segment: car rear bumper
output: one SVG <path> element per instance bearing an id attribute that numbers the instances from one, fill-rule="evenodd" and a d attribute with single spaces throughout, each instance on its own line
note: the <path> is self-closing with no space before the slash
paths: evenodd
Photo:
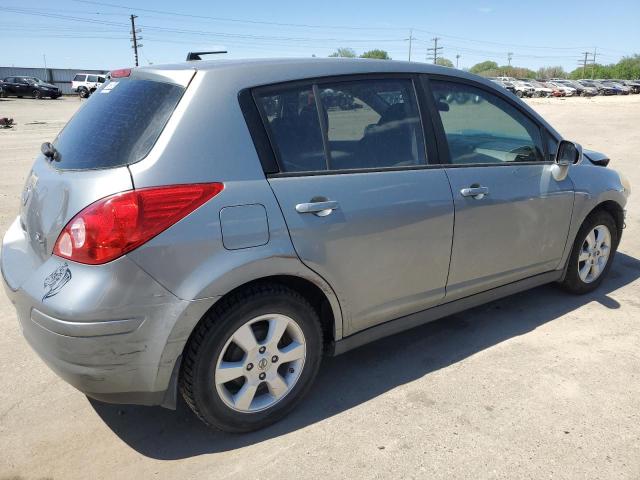
<path id="1" fill-rule="evenodd" d="M 211 301 L 193 302 L 179 299 L 165 289 L 126 256 L 101 266 L 82 265 L 52 256 L 41 264 L 22 262 L 22 268 L 29 268 L 29 274 L 17 275 L 10 271 L 20 267 L 21 263 L 16 255 L 28 255 L 28 245 L 21 250 L 10 244 L 21 237 L 11 230 L 21 227 L 15 221 L 5 236 L 0 262 L 7 295 L 16 308 L 18 319 L 25 339 L 48 366 L 67 382 L 90 397 L 109 402 L 157 405 L 165 403 L 174 368 L 193 325 L 209 307 Z M 63 271 L 59 285 L 63 285 L 51 296 L 51 273 Z M 179 328 L 184 319 L 187 327 Z"/>

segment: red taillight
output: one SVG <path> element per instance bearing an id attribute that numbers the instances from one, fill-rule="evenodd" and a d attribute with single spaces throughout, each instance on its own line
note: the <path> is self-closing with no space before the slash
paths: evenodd
<path id="1" fill-rule="evenodd" d="M 91 264 L 101 264 L 111 261 L 140 246 L 171 226 L 222 191 L 225 186 L 221 183 L 208 183 L 146 188 L 119 193 L 102 199 L 88 206 L 70 220 L 60 234 L 53 249 L 54 254 L 80 263 Z"/>
<path id="2" fill-rule="evenodd" d="M 129 77 L 131 74 L 131 70 L 130 68 L 126 68 L 124 69 L 119 69 L 111 71 L 111 78 L 118 78 Z"/>

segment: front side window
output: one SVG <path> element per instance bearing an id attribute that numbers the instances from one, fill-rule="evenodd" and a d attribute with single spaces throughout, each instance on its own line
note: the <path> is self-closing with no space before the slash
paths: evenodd
<path id="1" fill-rule="evenodd" d="M 441 118 L 449 148 L 451 164 L 488 164 L 510 162 L 544 161 L 544 151 L 540 129 L 535 123 L 508 102 L 485 90 L 464 84 L 441 81 L 430 81 L 435 102 Z"/>
<path id="2" fill-rule="evenodd" d="M 328 83 L 291 88 L 273 89 L 255 96 L 280 163 L 281 170 L 285 172 L 300 172 L 400 167 L 426 164 L 426 158 L 419 113 L 412 81 L 407 79 L 368 80 Z"/>

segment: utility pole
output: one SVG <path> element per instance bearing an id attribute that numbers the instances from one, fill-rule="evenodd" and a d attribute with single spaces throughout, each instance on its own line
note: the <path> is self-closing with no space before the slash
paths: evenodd
<path id="1" fill-rule="evenodd" d="M 508 60 L 508 64 L 509 68 L 511 66 L 511 62 L 513 57 L 513 52 L 508 52 L 507 54 Z"/>
<path id="2" fill-rule="evenodd" d="M 595 77 L 595 73 L 596 55 L 597 47 L 594 47 L 593 57 L 592 62 L 592 79 L 596 78 Z"/>
<path id="3" fill-rule="evenodd" d="M 412 29 L 410 29 L 410 33 L 409 38 L 405 39 L 405 41 L 408 40 L 409 42 L 409 46 L 408 59 L 409 63 L 411 61 L 412 45 L 412 41 L 416 39 L 412 34 Z"/>
<path id="4" fill-rule="evenodd" d="M 460 54 L 456 54 L 456 69 L 460 68 L 459 67 L 459 59 L 461 56 Z"/>
<path id="5" fill-rule="evenodd" d="M 443 47 L 438 47 L 438 40 L 440 40 L 440 38 L 439 37 L 435 37 L 431 40 L 434 42 L 434 47 L 431 48 L 427 48 L 428 56 L 430 51 L 431 52 L 433 53 L 433 64 L 436 64 L 438 56 L 439 51 L 443 49 Z"/>
<path id="6" fill-rule="evenodd" d="M 582 77 L 585 78 L 586 78 L 586 69 L 588 58 L 590 52 L 586 51 L 581 53 L 585 56 L 584 57 L 582 61 L 583 69 L 583 73 Z"/>
<path id="7" fill-rule="evenodd" d="M 138 40 L 143 38 L 136 35 L 141 31 L 140 29 L 136 30 L 135 23 L 135 19 L 138 18 L 137 15 L 130 15 L 131 25 L 131 34 L 132 48 L 134 49 L 135 67 L 139 67 L 138 48 L 144 46 L 138 43 Z"/>

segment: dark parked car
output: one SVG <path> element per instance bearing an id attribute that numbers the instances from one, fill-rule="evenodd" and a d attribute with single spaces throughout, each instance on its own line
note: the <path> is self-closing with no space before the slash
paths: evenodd
<path id="1" fill-rule="evenodd" d="M 614 95 L 618 94 L 618 90 L 611 86 L 606 85 L 598 81 L 594 80 L 578 80 L 578 84 L 579 83 L 584 86 L 588 86 L 597 88 L 599 95 Z"/>
<path id="2" fill-rule="evenodd" d="M 47 97 L 55 99 L 61 96 L 62 94 L 59 88 L 54 85 L 45 82 L 35 77 L 8 77 L 3 80 L 4 96 L 14 96 L 21 98 L 26 96 L 39 99 L 42 98 Z"/>
<path id="3" fill-rule="evenodd" d="M 627 87 L 630 89 L 630 93 L 635 94 L 636 94 L 640 93 L 640 80 L 619 80 L 618 82 Z"/>

